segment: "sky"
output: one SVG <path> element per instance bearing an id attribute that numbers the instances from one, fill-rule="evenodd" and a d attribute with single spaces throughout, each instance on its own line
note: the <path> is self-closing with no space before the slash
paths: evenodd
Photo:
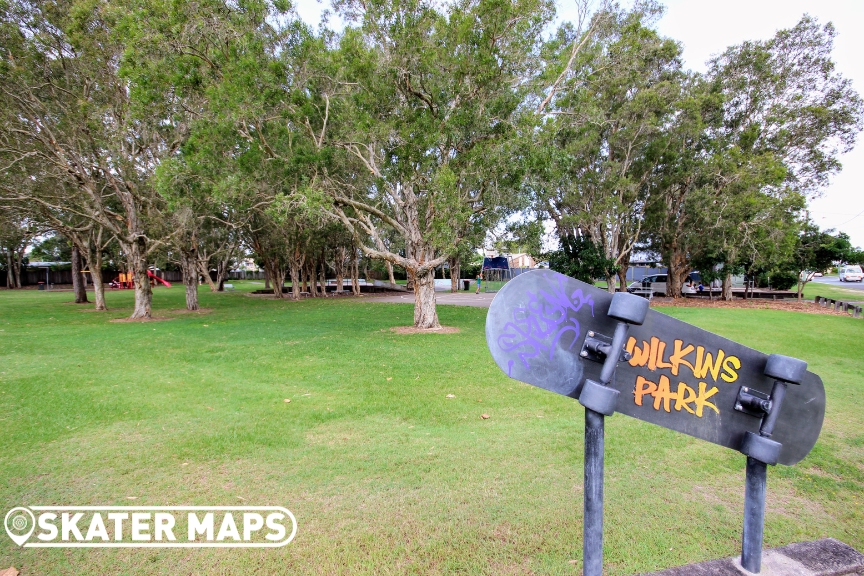
<path id="1" fill-rule="evenodd" d="M 768 39 L 778 30 L 794 26 L 805 12 L 823 22 L 832 22 L 838 31 L 833 54 L 837 72 L 850 79 L 859 93 L 864 93 L 864 35 L 860 30 L 864 23 L 864 0 L 718 0 L 665 0 L 667 11 L 658 24 L 658 32 L 681 42 L 686 67 L 704 72 L 706 62 L 712 55 L 721 53 L 726 47 L 748 40 Z M 840 158 L 843 168 L 817 198 L 810 201 L 810 219 L 824 229 L 833 229 L 847 233 L 853 245 L 864 247 L 864 135 L 859 135 L 858 144 L 854 150 Z M 312 0 L 297 0 L 297 11 L 305 21 L 316 26 L 327 4 Z M 558 0 L 558 12 L 562 20 L 576 20 L 575 2 Z M 338 19 L 331 19 L 331 25 L 339 26 Z"/>

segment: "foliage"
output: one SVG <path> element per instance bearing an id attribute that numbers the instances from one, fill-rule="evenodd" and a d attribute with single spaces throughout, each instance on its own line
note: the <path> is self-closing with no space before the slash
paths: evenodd
<path id="1" fill-rule="evenodd" d="M 612 276 L 618 271 L 614 260 L 605 256 L 604 252 L 587 236 L 580 236 L 576 237 L 569 235 L 561 239 L 561 248 L 546 255 L 551 269 L 591 284 L 598 278 L 607 278 Z"/>
<path id="2" fill-rule="evenodd" d="M 71 262 L 71 246 L 68 240 L 58 234 L 54 234 L 34 244 L 29 254 L 30 260 L 36 262 Z"/>

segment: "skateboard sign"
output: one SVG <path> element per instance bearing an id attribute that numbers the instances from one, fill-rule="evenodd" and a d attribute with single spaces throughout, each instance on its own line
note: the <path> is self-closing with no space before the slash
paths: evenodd
<path id="1" fill-rule="evenodd" d="M 761 402 L 767 407 L 774 380 L 764 374 L 768 355 L 650 309 L 642 325 L 631 325 L 610 387 L 620 392 L 614 411 L 737 450 L 748 432 L 759 433 L 762 413 L 757 410 Z M 545 269 L 522 274 L 505 285 L 494 298 L 486 321 L 487 344 L 497 364 L 509 377 L 573 398 L 578 398 L 586 379 L 597 380 L 603 361 L 594 354 L 597 344 L 610 343 L 617 322 L 607 315 L 613 296 L 601 289 Z M 776 422 L 773 439 L 783 445 L 777 462 L 788 465 L 799 462 L 812 448 L 821 430 L 825 408 L 825 392 L 820 377 L 807 371 L 799 385 L 790 386 Z"/>

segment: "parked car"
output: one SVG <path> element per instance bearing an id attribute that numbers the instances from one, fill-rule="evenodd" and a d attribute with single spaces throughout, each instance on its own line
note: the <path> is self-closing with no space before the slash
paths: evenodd
<path id="1" fill-rule="evenodd" d="M 841 282 L 862 282 L 864 279 L 864 274 L 860 265 L 847 265 L 839 269 L 839 278 Z"/>
<path id="2" fill-rule="evenodd" d="M 627 288 L 628 292 L 642 291 L 645 294 L 650 288 L 652 295 L 666 296 L 668 274 L 657 274 L 644 277 L 641 281 L 632 282 Z M 687 279 L 685 279 L 682 288 L 683 295 L 698 293 L 698 286 L 701 280 L 700 275 L 696 272 L 692 272 Z M 692 279 L 693 286 L 688 285 Z"/>

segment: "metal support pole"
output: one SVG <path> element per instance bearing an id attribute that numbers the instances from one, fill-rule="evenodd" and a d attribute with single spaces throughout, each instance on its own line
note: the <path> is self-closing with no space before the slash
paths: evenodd
<path id="1" fill-rule="evenodd" d="M 742 541 L 742 555 L 741 559 L 742 567 L 751 572 L 756 573 L 760 572 L 763 539 L 767 476 L 767 464 L 748 456 L 746 466 L 745 501 L 743 534 Z"/>
<path id="2" fill-rule="evenodd" d="M 584 495 L 583 564 L 583 576 L 602 576 L 603 556 L 603 504 L 604 482 L 604 432 L 605 416 L 586 407 L 585 415 Z"/>
<path id="3" fill-rule="evenodd" d="M 602 576 L 603 566 L 604 448 L 604 435 L 605 415 L 613 415 L 619 392 L 609 387 L 614 378 L 616 367 L 624 352 L 624 345 L 630 323 L 641 325 L 644 321 L 648 310 L 648 302 L 640 297 L 625 293 L 616 293 L 613 297 L 607 314 L 618 321 L 611 341 L 608 345 L 598 346 L 594 349 L 603 359 L 599 383 L 589 380 L 585 381 L 579 400 L 585 408 L 584 503 L 583 524 L 583 576 Z M 586 356 L 589 352 L 583 348 L 582 355 Z M 586 349 L 590 345 L 586 340 Z"/>

